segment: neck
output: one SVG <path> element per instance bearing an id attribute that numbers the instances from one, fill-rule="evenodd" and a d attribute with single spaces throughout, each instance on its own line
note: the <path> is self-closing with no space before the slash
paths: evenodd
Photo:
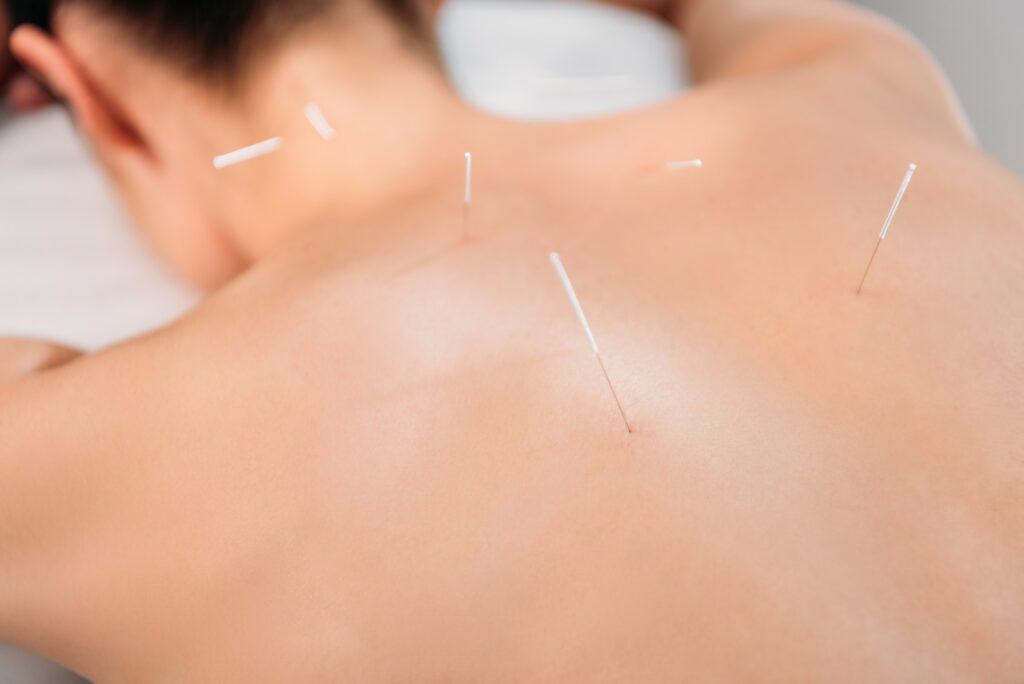
<path id="1" fill-rule="evenodd" d="M 217 200 L 221 223 L 248 259 L 258 260 L 300 230 L 330 222 L 352 223 L 403 204 L 438 187 L 460 198 L 465 152 L 492 149 L 499 140 L 503 157 L 510 148 L 524 151 L 535 127 L 494 119 L 465 106 L 448 85 L 440 68 L 404 47 L 347 49 L 340 55 L 326 50 L 296 49 L 286 52 L 245 99 L 246 117 L 245 135 L 253 142 L 276 136 L 284 138 L 280 151 L 217 177 L 228 184 Z M 304 107 L 315 103 L 337 134 L 332 140 L 325 140 L 305 117 Z"/>

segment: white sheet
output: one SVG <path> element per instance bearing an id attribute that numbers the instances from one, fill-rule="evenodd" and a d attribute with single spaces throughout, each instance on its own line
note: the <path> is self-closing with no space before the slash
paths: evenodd
<path id="1" fill-rule="evenodd" d="M 91 350 L 150 329 L 175 318 L 192 305 L 196 297 L 164 272 L 126 225 L 100 175 L 79 143 L 64 113 L 55 108 L 43 114 L 0 123 L 0 336 L 28 336 L 50 339 Z M 551 0 L 452 0 L 441 17 L 440 32 L 445 57 L 454 82 L 467 99 L 483 109 L 515 117 L 543 119 L 597 116 L 644 105 L 675 94 L 684 84 L 683 58 L 673 31 L 643 16 L 609 7 Z M 57 681 L 53 675 L 0 646 L 0 681 L 21 684 Z"/>
<path id="2" fill-rule="evenodd" d="M 40 115 L 16 119 L 0 128 L 0 336 L 42 337 L 81 347 L 94 348 L 157 325 L 182 312 L 193 298 L 161 270 L 122 218 L 98 170 L 91 164 L 62 110 L 55 107 Z"/>

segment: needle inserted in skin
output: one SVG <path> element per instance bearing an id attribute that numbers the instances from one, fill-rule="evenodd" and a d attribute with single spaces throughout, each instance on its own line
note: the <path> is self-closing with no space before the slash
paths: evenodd
<path id="1" fill-rule="evenodd" d="M 283 138 L 279 137 L 275 137 L 226 154 L 215 157 L 213 161 L 214 168 L 221 169 L 273 153 L 279 149 L 283 142 Z"/>
<path id="2" fill-rule="evenodd" d="M 465 156 L 466 165 L 465 178 L 465 187 L 463 208 L 462 215 L 462 229 L 463 239 L 469 236 L 468 230 L 469 214 L 472 203 L 473 196 L 472 191 L 472 153 L 466 151 Z"/>
<path id="3" fill-rule="evenodd" d="M 703 164 L 702 160 L 698 159 L 672 162 L 667 163 L 665 167 L 667 171 L 677 171 L 690 168 L 702 168 Z"/>
<path id="4" fill-rule="evenodd" d="M 310 103 L 305 107 L 304 112 L 307 119 L 320 136 L 325 140 L 329 141 L 335 139 L 338 133 L 329 123 L 320 107 L 314 103 Z"/>
<path id="5" fill-rule="evenodd" d="M 902 202 L 917 168 L 917 164 L 910 164 L 899 191 L 886 219 L 875 247 L 864 273 L 857 290 L 857 295 L 861 294 L 863 288 L 882 243 L 887 237 Z"/>
<path id="6" fill-rule="evenodd" d="M 623 407 L 611 381 L 598 346 L 573 286 L 558 253 L 551 253 L 549 258 L 562 284 L 583 329 L 593 352 L 598 361 L 605 379 L 611 392 L 628 432 L 632 434 L 632 430 Z"/>

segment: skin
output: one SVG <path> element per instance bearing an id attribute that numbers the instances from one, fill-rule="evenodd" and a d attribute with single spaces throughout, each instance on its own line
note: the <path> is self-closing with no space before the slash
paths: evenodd
<path id="1" fill-rule="evenodd" d="M 110 36 L 118 27 L 79 8 L 61 14 L 55 39 L 24 30 L 14 45 L 62 93 L 156 250 L 213 293 L 199 309 L 165 330 L 85 358 L 41 344 L 8 344 L 0 355 L 0 637 L 60 661 L 98 682 L 261 681 L 1014 681 L 1024 669 L 1024 272 L 1024 185 L 977 149 L 941 74 L 910 38 L 870 15 L 824 0 L 699 0 L 651 7 L 685 30 L 698 83 L 690 93 L 650 109 L 588 123 L 528 125 L 492 119 L 461 106 L 428 61 L 408 50 L 381 16 L 347 17 L 351 40 L 322 40 L 310 29 L 262 60 L 245 89 L 226 98 Z M 628 435 L 545 255 L 562 252 L 633 427 Z M 861 296 L 854 292 L 906 165 L 921 167 Z M 272 157 L 216 174 L 210 157 L 275 133 L 288 143 Z M 460 226 L 462 152 L 476 153 L 476 198 L 466 235 Z M 326 144 L 303 122 L 300 105 L 312 99 L 338 124 L 339 140 Z M 666 174 L 664 161 L 702 157 L 702 170 Z"/>

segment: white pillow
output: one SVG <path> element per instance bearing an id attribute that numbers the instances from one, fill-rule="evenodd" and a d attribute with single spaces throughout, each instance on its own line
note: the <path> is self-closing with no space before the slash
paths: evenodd
<path id="1" fill-rule="evenodd" d="M 482 109 L 510 117 L 537 120 L 570 119 L 612 114 L 650 104 L 677 94 L 686 84 L 685 56 L 676 30 L 647 16 L 617 7 L 567 0 L 450 0 L 443 11 L 438 25 L 442 48 L 453 82 L 468 100 Z"/>

